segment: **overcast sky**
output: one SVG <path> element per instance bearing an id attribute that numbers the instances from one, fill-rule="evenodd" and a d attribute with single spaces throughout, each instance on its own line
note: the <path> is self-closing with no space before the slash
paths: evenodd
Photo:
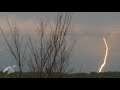
<path id="1" fill-rule="evenodd" d="M 103 62 L 103 60 L 105 53 L 105 48 L 103 40 L 103 36 L 105 36 L 108 43 L 109 49 L 108 57 L 107 59 L 107 63 L 104 68 L 103 71 L 120 71 L 120 12 L 74 12 L 73 17 L 71 23 L 72 29 L 71 27 L 72 34 L 70 39 L 73 40 L 77 39 L 77 41 L 76 45 L 74 49 L 73 57 L 71 58 L 72 60 L 72 66 L 74 66 L 77 72 L 81 68 L 82 72 L 93 72 L 93 71 L 97 72 Z M 39 21 L 38 17 L 39 18 L 48 18 L 52 21 L 56 16 L 56 12 L 0 12 L 0 23 L 1 27 L 7 29 L 7 25 L 6 20 L 7 17 L 12 21 L 14 22 L 14 20 L 23 31 L 24 32 L 31 32 L 35 29 L 37 24 Z M 1 55 L 0 62 L 1 66 L 0 68 L 6 67 L 7 65 L 11 64 L 10 60 L 7 59 L 5 55 L 6 51 L 3 51 L 3 49 L 0 49 L 0 57 Z M 1 43 L 0 43 L 1 45 L 3 44 Z"/>

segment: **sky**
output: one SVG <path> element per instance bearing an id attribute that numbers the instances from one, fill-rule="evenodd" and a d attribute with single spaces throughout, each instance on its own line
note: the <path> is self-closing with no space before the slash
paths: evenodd
<path id="1" fill-rule="evenodd" d="M 103 71 L 120 71 L 120 40 L 119 42 L 120 36 L 120 12 L 74 12 L 73 15 L 71 23 L 71 30 L 72 34 L 70 34 L 70 41 L 77 40 L 77 41 L 74 48 L 73 53 L 71 60 L 71 67 L 73 67 L 75 68 L 75 72 L 86 72 L 84 73 L 91 72 L 98 72 L 98 71 L 100 67 L 103 62 L 104 57 L 105 53 L 105 48 L 103 40 L 103 36 L 105 37 L 108 44 L 109 49 L 108 53 L 107 62 L 104 68 L 103 67 Z M 44 19 L 43 20 L 47 18 L 48 19 L 52 22 L 53 22 L 55 18 L 57 13 L 55 12 L 0 12 L 0 26 L 7 32 L 8 27 L 7 25 L 6 18 L 10 18 L 9 19 L 12 23 L 16 22 L 17 24 L 24 33 L 30 33 L 35 31 L 32 31 L 36 29 L 37 23 L 39 23 L 40 18 Z M 1 46 L 0 49 L 0 70 L 1 70 L 5 67 L 14 63 L 11 56 L 9 54 L 5 48 L 3 42 L 4 42 L 1 37 L 0 40 L 1 40 L 0 44 Z"/>

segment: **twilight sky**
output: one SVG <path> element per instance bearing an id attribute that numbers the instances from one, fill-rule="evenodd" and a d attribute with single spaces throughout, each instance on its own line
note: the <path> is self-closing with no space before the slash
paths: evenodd
<path id="1" fill-rule="evenodd" d="M 74 49 L 73 56 L 71 59 L 72 66 L 75 67 L 75 72 L 79 72 L 81 67 L 81 72 L 98 72 L 98 71 L 100 67 L 103 62 L 103 60 L 105 53 L 105 48 L 103 40 L 103 36 L 105 36 L 108 43 L 109 50 L 108 54 L 107 63 L 104 68 L 103 71 L 120 71 L 120 12 L 74 12 L 73 17 L 71 23 L 71 30 L 72 34 L 70 36 L 70 41 L 77 40 L 77 42 Z M 34 30 L 36 29 L 37 24 L 39 21 L 38 17 L 39 18 L 44 18 L 45 20 L 46 16 L 52 22 L 53 20 L 56 16 L 56 12 L 0 12 L 0 26 L 6 30 L 6 33 L 8 27 L 6 21 L 7 16 L 11 22 L 16 22 L 17 24 L 24 33 L 30 33 Z M 1 45 L 0 50 L 0 70 L 1 70 L 5 67 L 14 63 L 13 60 L 9 60 L 10 58 L 9 54 L 8 53 L 5 49 L 4 47 L 2 37 L 0 40 L 1 40 L 0 45 Z"/>

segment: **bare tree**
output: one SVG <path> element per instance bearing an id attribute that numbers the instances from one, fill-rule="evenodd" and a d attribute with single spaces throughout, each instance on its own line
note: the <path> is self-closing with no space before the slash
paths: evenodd
<path id="1" fill-rule="evenodd" d="M 67 33 L 70 28 L 69 28 L 72 16 L 72 14 L 71 13 L 67 13 L 63 14 L 64 13 L 59 13 L 57 14 L 57 18 L 54 28 L 51 24 L 51 23 L 46 21 L 45 24 L 42 20 L 41 23 L 39 25 L 38 30 L 39 44 L 37 45 L 34 44 L 31 38 L 29 38 L 29 41 L 28 46 L 30 50 L 29 57 L 29 61 L 28 65 L 31 71 L 38 73 L 40 76 L 44 73 L 46 73 L 46 77 L 52 77 L 50 76 L 54 73 L 65 73 L 67 70 L 67 68 L 69 65 L 70 58 L 71 54 L 74 44 L 68 48 L 67 43 Z M 47 33 L 48 34 L 44 33 L 47 32 L 48 29 L 50 29 L 49 32 L 50 30 L 49 34 Z M 49 36 L 47 40 L 45 35 Z M 48 28 L 47 27 L 49 23 L 50 28 Z"/>
<path id="2" fill-rule="evenodd" d="M 38 32 L 38 38 L 35 40 L 39 42 L 38 43 L 34 42 L 33 38 L 29 37 L 27 45 L 23 40 L 23 38 L 20 34 L 19 28 L 15 25 L 16 26 L 12 28 L 8 20 L 8 23 L 11 37 L 9 38 L 6 37 L 4 32 L 2 28 L 0 28 L 2 34 L 5 40 L 10 53 L 13 56 L 17 63 L 19 68 L 20 76 L 21 77 L 22 77 L 23 67 L 23 60 L 24 62 L 27 58 L 28 60 L 28 64 L 30 71 L 34 72 L 36 78 L 36 74 L 37 75 L 40 77 L 47 77 L 45 78 L 54 77 L 58 77 L 58 74 L 62 75 L 62 73 L 66 73 L 70 70 L 68 70 L 71 54 L 72 56 L 72 50 L 74 46 L 75 43 L 74 43 L 70 46 L 67 45 L 67 33 L 68 33 L 72 16 L 72 14 L 70 13 L 58 13 L 57 16 L 57 18 L 54 26 L 53 27 L 49 21 L 44 22 L 42 21 L 41 21 L 37 30 Z M 26 50 L 28 46 L 28 49 L 29 47 L 28 54 L 26 54 Z M 46 33 L 48 29 L 49 33 Z M 49 24 L 49 29 L 48 27 Z M 11 40 L 8 40 L 9 39 Z"/>
<path id="3" fill-rule="evenodd" d="M 26 46 L 23 42 L 23 38 L 20 34 L 19 28 L 16 26 L 16 23 L 14 27 L 11 27 L 11 25 L 8 19 L 7 20 L 10 32 L 10 37 L 6 37 L 4 32 L 2 28 L 0 28 L 2 34 L 4 38 L 7 45 L 8 49 L 10 53 L 14 58 L 16 61 L 19 68 L 19 76 L 22 77 L 23 67 L 23 61 L 25 60 L 26 48 L 27 44 Z"/>

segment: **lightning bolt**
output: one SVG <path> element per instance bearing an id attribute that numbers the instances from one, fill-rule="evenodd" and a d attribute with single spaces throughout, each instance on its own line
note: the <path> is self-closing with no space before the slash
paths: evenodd
<path id="1" fill-rule="evenodd" d="M 108 52 L 108 46 L 105 38 L 103 36 L 103 40 L 106 48 L 106 55 L 105 53 L 104 61 L 99 70 L 99 72 L 101 72 L 106 63 Z"/>

